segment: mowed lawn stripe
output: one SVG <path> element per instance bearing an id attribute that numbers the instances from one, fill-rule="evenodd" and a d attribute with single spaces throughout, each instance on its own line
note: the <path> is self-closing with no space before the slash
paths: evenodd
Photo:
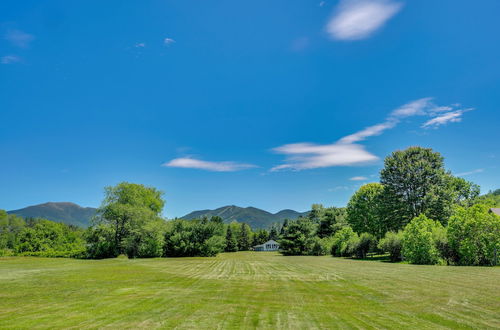
<path id="1" fill-rule="evenodd" d="M 334 328 L 397 328 L 408 327 L 431 328 L 500 328 L 500 267 L 463 267 L 423 266 L 343 259 L 328 257 L 286 257 L 275 253 L 239 252 L 222 254 L 215 258 L 184 258 L 84 260 L 31 258 L 0 258 L 0 327 L 5 328 L 135 328 L 139 327 L 156 328 Z"/>

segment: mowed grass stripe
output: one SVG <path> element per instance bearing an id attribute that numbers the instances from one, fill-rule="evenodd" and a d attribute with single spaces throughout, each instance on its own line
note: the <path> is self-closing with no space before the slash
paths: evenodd
<path id="1" fill-rule="evenodd" d="M 500 328 L 500 268 L 422 266 L 322 257 L 285 257 L 275 253 L 238 252 L 221 255 L 215 258 L 189 258 L 88 260 L 25 258 L 0 258 L 0 328 L 138 328 L 291 328 L 420 328 Z"/>

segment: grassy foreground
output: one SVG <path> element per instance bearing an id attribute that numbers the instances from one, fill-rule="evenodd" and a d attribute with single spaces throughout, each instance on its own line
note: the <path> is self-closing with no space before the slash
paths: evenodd
<path id="1" fill-rule="evenodd" d="M 98 327 L 125 328 L 149 327 L 206 328 L 399 328 L 403 327 L 436 328 L 500 328 L 500 268 L 421 266 L 341 259 L 329 257 L 285 257 L 275 253 L 242 252 L 222 255 L 215 258 L 195 258 L 83 260 L 31 258 L 0 258 L 0 328 L 50 328 L 59 327 L 91 328 Z"/>

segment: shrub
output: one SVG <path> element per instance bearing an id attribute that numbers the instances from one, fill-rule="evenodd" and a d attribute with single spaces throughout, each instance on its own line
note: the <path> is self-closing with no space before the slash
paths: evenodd
<path id="1" fill-rule="evenodd" d="M 354 232 L 350 226 L 346 226 L 338 231 L 332 238 L 332 243 L 331 254 L 334 256 L 348 256 L 352 255 L 352 247 L 355 246 L 357 240 L 359 240 L 358 235 Z"/>
<path id="2" fill-rule="evenodd" d="M 118 249 L 116 244 L 114 232 L 112 228 L 108 225 L 100 224 L 93 227 L 91 227 L 86 231 L 85 236 L 87 243 L 87 257 L 97 259 L 110 258 L 118 256 Z"/>
<path id="3" fill-rule="evenodd" d="M 316 238 L 312 251 L 312 255 L 322 256 L 325 255 L 329 254 L 332 248 L 333 242 L 333 237 L 329 236 L 331 237 L 317 238 Z"/>
<path id="4" fill-rule="evenodd" d="M 124 244 L 128 258 L 142 258 L 161 257 L 163 252 L 164 236 L 163 220 L 159 219 L 155 221 L 147 222 L 142 226 L 135 228 L 130 232 L 129 236 L 124 239 Z"/>
<path id="5" fill-rule="evenodd" d="M 386 233 L 385 237 L 379 241 L 378 248 L 383 251 L 389 253 L 391 262 L 401 261 L 402 244 L 403 234 L 403 231 L 393 232 L 391 231 Z"/>
<path id="6" fill-rule="evenodd" d="M 375 236 L 369 233 L 363 233 L 359 236 L 359 238 L 356 242 L 356 244 L 353 248 L 352 253 L 353 251 L 357 258 L 366 258 L 366 257 L 370 252 L 374 252 L 377 247 L 377 240 Z"/>
<path id="7" fill-rule="evenodd" d="M 461 265 L 496 265 L 498 262 L 498 254 L 500 254 L 500 217 L 488 212 L 488 208 L 483 205 L 476 205 L 469 208 L 459 208 L 454 216 L 450 218 L 448 229 L 448 237 L 450 248 L 453 253 L 454 261 Z"/>
<path id="8" fill-rule="evenodd" d="M 405 228 L 403 232 L 403 253 L 404 259 L 414 264 L 437 264 L 441 262 L 440 253 L 436 246 L 434 232 L 438 230 L 442 230 L 442 226 L 437 222 L 426 217 L 425 215 L 421 214 L 421 215 L 413 219 Z"/>

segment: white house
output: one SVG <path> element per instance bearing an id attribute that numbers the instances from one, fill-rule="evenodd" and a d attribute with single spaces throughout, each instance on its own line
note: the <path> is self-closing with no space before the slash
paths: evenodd
<path id="1" fill-rule="evenodd" d="M 270 240 L 265 243 L 260 245 L 258 245 L 254 246 L 254 250 L 257 251 L 275 251 L 279 250 L 279 243 L 273 240 Z"/>

